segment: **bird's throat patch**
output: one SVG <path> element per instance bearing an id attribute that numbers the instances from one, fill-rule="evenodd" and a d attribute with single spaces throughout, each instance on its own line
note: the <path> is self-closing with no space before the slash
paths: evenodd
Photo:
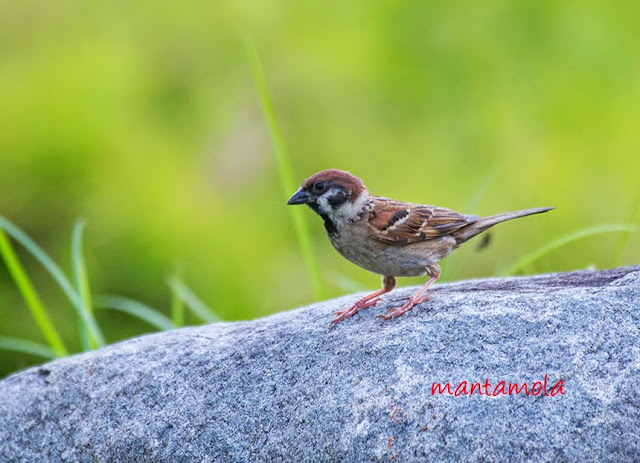
<path id="1" fill-rule="evenodd" d="M 335 222 L 326 214 L 318 204 L 314 202 L 315 203 L 308 203 L 308 206 L 315 212 L 323 219 L 325 229 L 327 233 L 331 236 L 337 236 L 337 226 Z"/>

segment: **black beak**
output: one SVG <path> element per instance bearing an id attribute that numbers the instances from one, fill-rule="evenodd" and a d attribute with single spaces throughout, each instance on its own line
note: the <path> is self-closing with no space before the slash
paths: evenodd
<path id="1" fill-rule="evenodd" d="M 304 191 L 299 190 L 288 200 L 287 205 L 294 205 L 305 204 L 309 202 L 310 198 L 309 194 L 308 193 Z"/>

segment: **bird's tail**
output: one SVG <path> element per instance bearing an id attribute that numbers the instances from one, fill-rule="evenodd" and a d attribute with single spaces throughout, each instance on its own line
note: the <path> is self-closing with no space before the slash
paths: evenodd
<path id="1" fill-rule="evenodd" d="M 477 235 L 485 231 L 494 225 L 502 222 L 539 213 L 543 213 L 555 208 L 553 207 L 545 207 L 543 208 L 536 208 L 504 213 L 482 218 L 458 230 L 452 234 L 458 243 L 459 244 L 467 241 Z"/>

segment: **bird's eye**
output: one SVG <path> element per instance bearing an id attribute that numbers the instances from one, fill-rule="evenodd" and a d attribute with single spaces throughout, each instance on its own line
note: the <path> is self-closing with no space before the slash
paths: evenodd
<path id="1" fill-rule="evenodd" d="M 324 190 L 325 186 L 324 182 L 320 181 L 318 182 L 316 182 L 313 187 L 315 191 L 316 192 L 320 193 L 321 192 Z"/>

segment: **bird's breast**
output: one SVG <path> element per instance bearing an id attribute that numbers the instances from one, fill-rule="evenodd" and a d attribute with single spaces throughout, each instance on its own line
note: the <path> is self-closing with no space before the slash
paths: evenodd
<path id="1" fill-rule="evenodd" d="M 448 254 L 455 247 L 455 240 L 451 239 L 451 243 L 440 240 L 431 240 L 407 245 L 383 243 L 371 237 L 367 226 L 345 227 L 339 227 L 336 234 L 329 234 L 330 241 L 336 250 L 349 261 L 369 271 L 382 275 L 408 277 L 425 275 L 427 265 L 437 262 Z"/>

